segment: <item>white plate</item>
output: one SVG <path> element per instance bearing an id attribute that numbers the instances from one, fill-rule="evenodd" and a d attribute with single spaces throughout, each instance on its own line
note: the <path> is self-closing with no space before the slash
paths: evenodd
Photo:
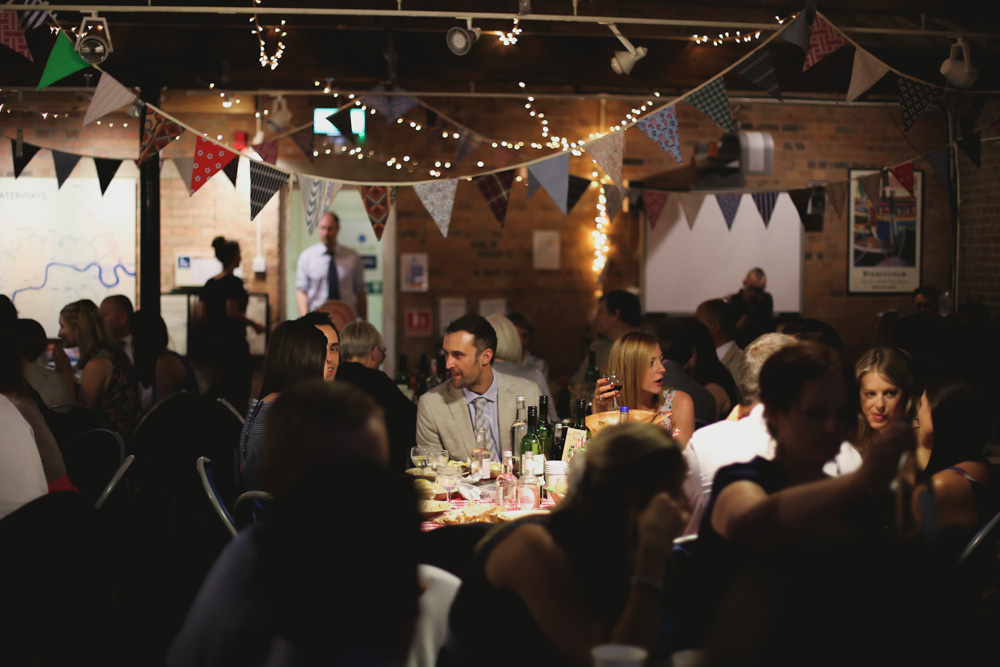
<path id="1" fill-rule="evenodd" d="M 501 521 L 513 521 L 527 516 L 536 515 L 546 515 L 550 513 L 549 510 L 533 509 L 531 510 L 513 510 L 502 512 L 497 515 Z"/>
<path id="2" fill-rule="evenodd" d="M 427 517 L 436 515 L 451 509 L 451 505 L 448 501 L 430 500 L 422 500 L 418 502 L 418 509 L 422 516 Z"/>

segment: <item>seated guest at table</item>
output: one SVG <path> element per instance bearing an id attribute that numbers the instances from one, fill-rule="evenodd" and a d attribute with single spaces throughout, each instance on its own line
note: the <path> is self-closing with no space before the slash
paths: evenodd
<path id="1" fill-rule="evenodd" d="M 641 305 L 637 296 L 626 290 L 612 290 L 603 294 L 598 301 L 593 321 L 593 330 L 596 336 L 589 346 L 582 361 L 569 380 L 572 385 L 582 383 L 589 364 L 589 353 L 594 351 L 597 368 L 601 373 L 606 369 L 612 344 L 621 335 L 628 331 L 638 330 L 641 318 Z"/>
<path id="2" fill-rule="evenodd" d="M 341 359 L 341 342 L 339 330 L 326 312 L 316 311 L 300 317 L 299 321 L 313 325 L 323 333 L 327 340 L 326 353 L 326 359 L 324 369 L 324 380 L 330 382 L 336 378 Z"/>
<path id="3" fill-rule="evenodd" d="M 555 408 L 555 403 L 552 397 L 546 380 L 542 373 L 535 368 L 521 365 L 519 361 L 522 355 L 522 349 L 519 335 L 516 328 L 508 318 L 499 314 L 495 314 L 486 318 L 497 333 L 497 347 L 494 365 L 495 371 L 519 377 L 533 381 L 537 387 L 537 392 L 531 396 L 526 396 L 526 405 L 538 405 L 538 397 L 543 395 L 547 397 L 549 408 L 548 416 L 550 421 L 558 421 Z"/>
<path id="4" fill-rule="evenodd" d="M 591 664 L 590 649 L 604 643 L 638 645 L 652 651 L 659 632 L 661 592 L 669 582 L 671 546 L 687 518 L 678 500 L 684 468 L 679 446 L 656 427 L 636 423 L 606 428 L 590 443 L 582 473 L 566 498 L 549 516 L 525 518 L 497 529 L 483 540 L 452 606 L 449 621 L 449 637 L 439 665 Z M 489 610 L 490 617 L 503 619 L 503 632 L 510 640 L 493 642 L 483 651 L 483 610 Z"/>
<path id="5" fill-rule="evenodd" d="M 184 357 L 172 350 L 167 349 L 168 341 L 168 334 L 165 322 L 160 315 L 141 310 L 135 312 L 131 318 L 131 327 L 135 365 L 141 388 L 143 409 L 147 410 L 161 400 L 178 391 L 184 390 L 197 394 L 199 390 L 197 379 L 193 370 Z"/>
<path id="6" fill-rule="evenodd" d="M 267 348 L 264 361 L 262 385 L 258 398 L 253 400 L 242 431 L 239 448 L 240 469 L 247 490 L 261 490 L 260 466 L 264 455 L 264 431 L 270 410 L 282 392 L 295 381 L 312 378 L 323 379 L 328 345 L 326 338 L 313 324 L 295 320 L 281 323 L 272 333 Z"/>
<path id="7" fill-rule="evenodd" d="M 696 320 L 704 325 L 710 334 L 716 357 L 729 371 L 734 376 L 739 366 L 742 350 L 734 339 L 736 317 L 732 305 L 721 299 L 713 299 L 702 302 L 696 309 Z"/>
<path id="8" fill-rule="evenodd" d="M 476 443 L 474 426 L 483 424 L 489 433 L 488 444 L 493 460 L 499 461 L 501 449 L 509 448 L 509 425 L 515 421 L 517 396 L 530 397 L 537 394 L 538 386 L 532 381 L 494 371 L 493 366 L 497 343 L 496 331 L 485 318 L 477 315 L 466 315 L 448 324 L 443 344 L 449 379 L 432 388 L 420 397 L 418 405 L 416 439 L 418 444 L 445 448 L 453 459 L 465 461 L 470 458 Z"/>
<path id="9" fill-rule="evenodd" d="M 661 428 L 675 437 L 683 446 L 694 431 L 694 406 L 690 396 L 684 392 L 663 386 L 664 369 L 661 360 L 662 354 L 655 338 L 641 331 L 625 333 L 614 342 L 609 360 L 609 367 L 617 371 L 622 390 L 616 393 L 609 378 L 598 379 L 593 402 L 594 413 L 612 410 L 612 399 L 617 395 L 619 406 L 627 406 L 631 409 L 656 412 L 662 417 Z"/>
<path id="10" fill-rule="evenodd" d="M 61 345 L 56 346 L 53 353 L 56 368 L 69 388 L 76 394 L 79 402 L 97 413 L 101 417 L 103 425 L 117 431 L 127 442 L 138 422 L 141 412 L 139 386 L 133 365 L 110 332 L 96 304 L 85 299 L 70 304 L 63 308 L 59 317 Z M 78 369 L 82 369 L 79 386 L 75 382 L 70 362 L 62 346 L 79 348 Z"/>
<path id="11" fill-rule="evenodd" d="M 706 327 L 695 319 L 684 324 L 692 339 L 695 349 L 688 371 L 696 381 L 711 392 L 719 406 L 720 418 L 727 418 L 732 408 L 741 402 L 741 397 L 735 377 L 716 355 L 711 335 Z M 743 351 L 740 351 L 739 358 L 743 357 Z"/>
<path id="12" fill-rule="evenodd" d="M 74 405 L 75 397 L 59 374 L 49 368 L 42 356 L 49 344 L 43 326 L 36 321 L 29 319 L 19 319 L 15 328 L 19 354 L 21 355 L 25 380 L 38 394 L 46 405 L 51 408 L 59 406 Z"/>
<path id="13" fill-rule="evenodd" d="M 716 398 L 710 390 L 700 384 L 693 378 L 693 370 L 695 350 L 692 338 L 686 328 L 679 321 L 666 317 L 653 325 L 649 331 L 656 339 L 663 354 L 662 363 L 664 367 L 663 380 L 667 385 L 683 391 L 691 396 L 693 402 L 696 428 L 712 423 L 728 414 L 728 397 L 722 405 L 717 405 Z M 692 374 L 686 372 L 690 367 Z"/>
<path id="14" fill-rule="evenodd" d="M 919 398 L 909 362 L 904 354 L 895 348 L 883 347 L 870 349 L 858 361 L 855 367 L 855 377 L 860 390 L 860 408 L 855 429 L 851 440 L 863 455 L 872 442 L 897 421 L 910 425 L 915 417 Z M 926 465 L 927 458 L 920 460 L 920 465 Z M 918 456 L 930 453 L 918 450 Z"/>
<path id="15" fill-rule="evenodd" d="M 389 470 L 400 473 L 410 466 L 409 453 L 415 442 L 417 406 L 402 393 L 394 381 L 378 368 L 385 359 L 383 340 L 377 329 L 367 321 L 356 321 L 345 327 L 341 337 L 341 360 L 336 379 L 352 384 L 368 393 L 385 411 L 390 451 Z"/>
<path id="16" fill-rule="evenodd" d="M 790 322 L 782 328 L 782 333 L 792 336 L 801 341 L 809 341 L 823 343 L 839 351 L 844 349 L 842 338 L 833 326 L 820 320 L 812 318 L 800 318 Z"/>
<path id="17" fill-rule="evenodd" d="M 549 371 L 549 366 L 548 362 L 535 356 L 530 350 L 533 340 L 534 327 L 530 318 L 524 313 L 517 311 L 507 313 L 507 317 L 516 328 L 522 347 L 522 356 L 519 364 L 538 369 L 547 382 L 548 381 Z"/>
<path id="18" fill-rule="evenodd" d="M 127 296 L 119 294 L 106 297 L 101 303 L 99 308 L 111 334 L 117 340 L 128 357 L 134 364 L 134 341 L 132 319 L 134 315 L 134 308 L 132 302 Z"/>

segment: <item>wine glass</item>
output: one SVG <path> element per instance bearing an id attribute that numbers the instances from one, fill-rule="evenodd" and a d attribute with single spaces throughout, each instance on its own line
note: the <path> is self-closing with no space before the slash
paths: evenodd
<path id="1" fill-rule="evenodd" d="M 446 449 L 432 449 L 429 453 L 428 464 L 434 471 L 438 470 L 442 467 L 447 466 L 449 461 L 449 455 Z"/>
<path id="2" fill-rule="evenodd" d="M 427 465 L 430 452 L 430 448 L 426 446 L 421 446 L 420 445 L 411 447 L 410 456 L 414 466 L 417 468 L 422 468 Z"/>
<path id="3" fill-rule="evenodd" d="M 620 392 L 622 388 L 622 384 L 619 378 L 617 371 L 613 370 L 608 370 L 604 375 L 604 379 L 608 380 L 611 384 L 611 389 L 616 392 Z M 617 410 L 621 407 L 618 402 L 618 396 L 614 395 L 611 400 L 612 404 L 610 409 Z"/>
<path id="4" fill-rule="evenodd" d="M 461 478 L 461 468 L 458 466 L 453 466 L 445 464 L 437 467 L 437 482 L 446 490 L 448 503 L 450 503 L 450 496 L 451 492 L 457 489 Z"/>

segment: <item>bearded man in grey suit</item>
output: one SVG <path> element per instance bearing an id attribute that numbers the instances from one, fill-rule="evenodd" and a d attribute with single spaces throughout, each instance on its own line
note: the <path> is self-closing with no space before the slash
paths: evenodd
<path id="1" fill-rule="evenodd" d="M 475 434 L 480 426 L 487 429 L 487 445 L 493 461 L 499 461 L 501 451 L 511 446 L 509 428 L 516 418 L 516 396 L 525 396 L 526 405 L 537 403 L 539 389 L 533 381 L 494 371 L 493 364 L 497 343 L 496 331 L 486 319 L 477 315 L 465 315 L 448 325 L 443 345 L 449 378 L 421 396 L 418 404 L 416 435 L 417 444 L 444 447 L 455 461 L 469 459 L 476 444 Z"/>

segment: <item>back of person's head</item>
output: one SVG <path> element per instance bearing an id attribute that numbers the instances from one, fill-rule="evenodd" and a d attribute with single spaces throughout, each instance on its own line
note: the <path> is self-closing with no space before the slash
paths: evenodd
<path id="1" fill-rule="evenodd" d="M 898 311 L 893 310 L 882 313 L 879 319 L 876 331 L 874 347 L 890 347 L 895 346 L 893 338 L 893 330 L 895 323 L 902 314 Z"/>
<path id="2" fill-rule="evenodd" d="M 5 295 L 0 294 L 0 332 L 13 333 L 18 317 L 18 313 L 16 308 L 10 298 Z"/>
<path id="3" fill-rule="evenodd" d="M 523 353 L 519 336 L 514 324 L 505 316 L 500 314 L 494 314 L 489 316 L 487 320 L 496 332 L 497 340 L 496 352 L 495 356 L 497 360 L 510 361 L 516 363 L 520 363 Z"/>
<path id="4" fill-rule="evenodd" d="M 234 240 L 227 240 L 224 236 L 219 236 L 214 238 L 211 245 L 214 249 L 216 258 L 225 266 L 229 265 L 240 251 L 240 247 L 238 242 Z"/>
<path id="5" fill-rule="evenodd" d="M 801 342 L 780 348 L 770 356 L 761 368 L 759 381 L 760 399 L 767 411 L 774 414 L 787 413 L 799 399 L 806 383 L 831 376 L 842 378 L 847 391 L 847 403 L 851 416 L 858 411 L 859 394 L 853 373 L 840 352 L 826 345 L 809 342 Z"/>
<path id="6" fill-rule="evenodd" d="M 348 472 L 353 461 L 366 460 L 385 467 L 388 460 L 388 447 L 383 413 L 371 397 L 349 384 L 336 381 L 323 383 L 321 372 L 316 379 L 299 381 L 287 388 L 274 403 L 266 421 L 264 434 L 265 458 L 261 468 L 261 478 L 265 489 L 277 495 L 293 481 L 315 465 L 335 462 Z"/>
<path id="7" fill-rule="evenodd" d="M 450 323 L 446 329 L 446 335 L 465 331 L 472 334 L 477 354 L 482 354 L 487 348 L 493 353 L 490 361 L 491 365 L 496 358 L 497 346 L 497 332 L 485 317 L 473 314 L 466 314 Z"/>
<path id="8" fill-rule="evenodd" d="M 527 337 L 530 343 L 533 336 L 534 327 L 532 321 L 525 313 L 518 311 L 515 311 L 507 313 L 507 317 L 516 328 L 520 329 L 524 329 L 528 335 Z"/>
<path id="9" fill-rule="evenodd" d="M 132 317 L 134 313 L 134 307 L 131 300 L 126 295 L 119 294 L 107 296 L 102 302 L 102 304 L 107 303 L 117 311 L 124 315 L 127 319 Z"/>
<path id="10" fill-rule="evenodd" d="M 637 296 L 626 290 L 612 290 L 605 293 L 601 298 L 605 305 L 607 312 L 612 315 L 617 315 L 621 321 L 633 327 L 638 327 L 640 323 L 641 311 L 641 305 Z"/>
<path id="11" fill-rule="evenodd" d="M 418 597 L 417 560 L 420 518 L 413 486 L 368 461 L 352 461 L 344 465 L 324 464 L 306 472 L 279 496 L 255 536 L 258 556 L 255 575 L 265 608 L 277 635 L 289 643 L 295 664 L 356 664 L 324 662 L 340 653 L 367 654 L 389 659 L 377 664 L 404 664 L 417 614 Z M 363 509 L 349 509 L 362 499 Z"/>
<path id="12" fill-rule="evenodd" d="M 324 377 L 327 341 L 325 335 L 313 325 L 299 320 L 289 320 L 278 325 L 272 333 L 266 349 L 263 370 L 263 377 L 260 395 L 261 399 L 271 393 L 284 391 L 290 384 L 298 380 Z"/>
<path id="13" fill-rule="evenodd" d="M 324 313 L 328 315 L 332 323 L 338 331 L 342 331 L 349 324 L 357 320 L 357 314 L 354 309 L 348 304 L 342 301 L 336 300 L 330 300 L 325 302 L 316 308 L 316 312 Z"/>
<path id="14" fill-rule="evenodd" d="M 120 346 L 110 331 L 97 305 L 89 299 L 84 299 L 69 304 L 63 308 L 60 314 L 63 319 L 78 332 L 78 344 L 81 366 L 99 349 L 119 350 Z"/>
<path id="15" fill-rule="evenodd" d="M 29 361 L 34 361 L 46 350 L 48 343 L 46 332 L 40 323 L 32 319 L 18 319 L 15 326 L 14 333 L 16 339 L 18 351 L 21 356 Z"/>
<path id="16" fill-rule="evenodd" d="M 329 313 L 321 311 L 312 311 L 298 318 L 297 321 L 305 323 L 316 327 L 323 326 L 331 326 L 337 333 L 340 339 L 341 333 Z"/>
<path id="17" fill-rule="evenodd" d="M 16 341 L 14 337 L 6 332 L 0 331 L 0 393 L 11 392 L 21 393 L 25 388 L 25 383 L 21 359 L 18 353 Z"/>
<path id="18" fill-rule="evenodd" d="M 718 324 L 723 334 L 730 338 L 734 335 L 736 327 L 736 321 L 735 312 L 731 304 L 722 299 L 711 299 L 701 303 L 698 307 L 704 314 L 705 319 L 708 324 Z"/>
<path id="19" fill-rule="evenodd" d="M 149 386 L 155 379 L 155 367 L 158 359 L 168 347 L 169 338 L 167 328 L 163 319 L 159 314 L 140 309 L 132 315 L 132 327 L 134 358 L 134 363 L 142 385 Z"/>
<path id="20" fill-rule="evenodd" d="M 790 322 L 783 327 L 782 333 L 792 336 L 801 341 L 808 341 L 826 344 L 835 349 L 843 351 L 844 348 L 842 338 L 833 326 L 820 320 L 812 318 L 801 318 Z"/>
<path id="21" fill-rule="evenodd" d="M 785 334 L 777 333 L 769 333 L 761 336 L 750 343 L 744 350 L 743 358 L 735 378 L 738 387 L 743 398 L 744 405 L 751 405 L 760 401 L 760 372 L 765 362 L 776 352 L 781 349 L 799 343 L 796 339 Z"/>
<path id="22" fill-rule="evenodd" d="M 656 339 L 651 335 L 641 331 L 629 331 L 618 337 L 613 344 L 609 356 L 608 367 L 615 370 L 622 385 L 620 403 L 635 409 L 640 405 L 640 389 L 652 359 L 661 357 Z M 663 401 L 662 392 L 657 398 L 657 407 Z"/>
<path id="23" fill-rule="evenodd" d="M 993 413 L 981 381 L 970 373 L 959 369 L 939 367 L 929 372 L 925 385 L 926 397 L 930 408 L 933 433 L 933 445 L 930 458 L 924 473 L 930 475 L 964 461 L 983 459 L 985 446 L 991 435 Z"/>
<path id="24" fill-rule="evenodd" d="M 680 322 L 671 318 L 660 319 L 652 328 L 651 334 L 657 340 L 664 358 L 671 360 L 683 366 L 690 360 L 694 353 L 694 342 L 689 330 Z"/>
<path id="25" fill-rule="evenodd" d="M 360 320 L 348 324 L 340 333 L 340 347 L 341 357 L 346 360 L 360 359 L 368 356 L 375 349 L 383 345 L 383 339 L 376 327 L 367 321 Z"/>

